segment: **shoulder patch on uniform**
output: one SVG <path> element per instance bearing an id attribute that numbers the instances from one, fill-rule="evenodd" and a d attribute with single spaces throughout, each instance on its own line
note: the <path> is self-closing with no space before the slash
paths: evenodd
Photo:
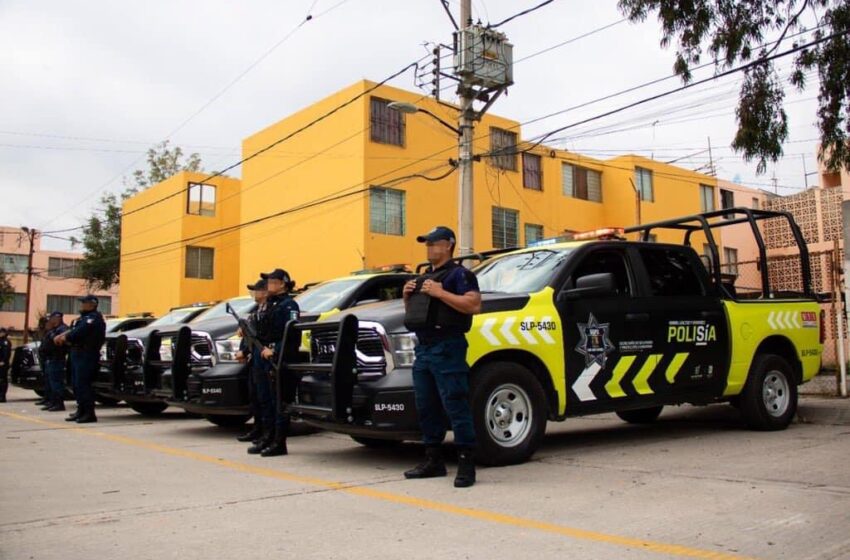
<path id="1" fill-rule="evenodd" d="M 91 318 L 86 320 L 87 324 L 92 324 L 94 321 L 95 320 Z"/>

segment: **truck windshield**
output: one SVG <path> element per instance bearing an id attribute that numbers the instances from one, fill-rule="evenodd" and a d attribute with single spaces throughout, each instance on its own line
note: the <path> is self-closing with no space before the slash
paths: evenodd
<path id="1" fill-rule="evenodd" d="M 228 302 L 234 310 L 239 316 L 243 316 L 251 311 L 255 304 L 253 298 L 249 297 L 239 297 L 224 301 L 219 303 L 203 312 L 191 320 L 190 323 L 219 318 L 228 315 L 226 308 Z"/>
<path id="2" fill-rule="evenodd" d="M 362 284 L 363 279 L 349 279 L 330 281 L 312 287 L 303 293 L 295 297 L 296 300 L 302 313 L 323 313 L 334 309 L 353 291 Z"/>
<path id="3" fill-rule="evenodd" d="M 184 322 L 186 318 L 198 312 L 197 308 L 187 307 L 189 308 L 182 308 L 173 310 L 148 325 L 150 327 L 154 327 L 173 324 L 176 324 Z"/>
<path id="4" fill-rule="evenodd" d="M 549 282 L 553 274 L 568 257 L 574 249 L 540 249 L 496 257 L 485 262 L 474 269 L 481 292 L 526 293 L 537 292 L 545 287 Z"/>

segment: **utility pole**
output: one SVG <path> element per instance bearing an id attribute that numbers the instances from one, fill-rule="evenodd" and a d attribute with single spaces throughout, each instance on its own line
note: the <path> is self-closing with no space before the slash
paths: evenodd
<path id="1" fill-rule="evenodd" d="M 31 297 L 33 270 L 33 261 L 35 246 L 35 240 L 38 234 L 37 230 L 26 227 L 23 227 L 22 230 L 27 236 L 29 243 L 28 254 L 27 277 L 23 331 L 23 345 L 27 344 L 29 337 L 29 324 Z"/>
<path id="2" fill-rule="evenodd" d="M 804 174 L 804 180 L 805 188 L 808 189 L 808 174 L 806 168 L 805 155 L 801 153 L 801 157 Z"/>
<path id="3" fill-rule="evenodd" d="M 474 93 L 469 74 L 464 74 L 461 78 L 458 91 L 460 96 L 459 135 L 459 197 L 458 216 L 459 234 L 458 243 L 460 256 L 467 255 L 473 252 L 474 237 L 473 218 L 473 162 L 472 158 L 474 117 L 473 112 Z M 472 26 L 471 0 L 460 0 L 460 24 L 463 29 Z"/>
<path id="4" fill-rule="evenodd" d="M 709 158 L 710 176 L 716 177 L 717 175 L 713 160 L 711 143 L 710 136 L 708 138 L 708 152 Z"/>

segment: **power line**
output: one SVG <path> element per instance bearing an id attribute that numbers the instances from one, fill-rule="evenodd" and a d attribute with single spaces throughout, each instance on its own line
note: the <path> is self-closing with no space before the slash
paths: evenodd
<path id="1" fill-rule="evenodd" d="M 628 21 L 628 18 L 624 18 L 566 40 L 562 42 L 535 52 L 520 58 L 514 61 L 514 64 L 524 61 L 558 48 L 568 45 L 606 30 Z"/>
<path id="2" fill-rule="evenodd" d="M 545 1 L 535 6 L 522 11 L 507 18 L 495 24 L 491 24 L 486 27 L 490 28 L 496 28 L 515 19 L 533 12 L 542 8 L 549 4 L 553 3 L 556 0 L 545 0 Z"/>

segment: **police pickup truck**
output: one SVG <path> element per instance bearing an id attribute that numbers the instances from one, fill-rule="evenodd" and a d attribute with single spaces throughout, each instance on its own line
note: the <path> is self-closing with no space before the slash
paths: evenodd
<path id="1" fill-rule="evenodd" d="M 574 416 L 611 412 L 631 423 L 654 422 L 666 405 L 730 402 L 739 409 L 747 425 L 756 430 L 781 430 L 790 423 L 797 407 L 797 386 L 811 379 L 820 369 L 823 340 L 823 315 L 811 288 L 808 252 L 799 228 L 789 214 L 736 208 L 619 230 L 638 235 L 640 241 L 585 239 L 539 245 L 495 255 L 474 268 L 482 293 L 483 309 L 468 334 L 472 408 L 478 441 L 477 459 L 484 464 L 501 465 L 527 461 L 541 442 L 547 421 L 561 421 Z M 293 412 L 315 427 L 347 434 L 367 446 L 419 437 L 412 383 L 415 337 L 404 329 L 404 304 L 399 301 L 360 308 L 326 321 L 288 324 L 283 339 L 279 374 L 301 378 Z M 720 272 L 716 231 L 731 225 L 751 231 L 760 257 L 760 285 L 741 290 L 741 283 Z M 761 233 L 766 221 L 791 230 L 799 248 L 799 291 L 791 292 L 766 271 L 767 253 Z M 682 244 L 649 242 L 658 231 L 682 233 Z M 361 341 L 380 343 L 383 356 L 377 364 Z M 691 246 L 705 243 L 710 257 L 706 265 Z M 310 354 L 299 351 L 303 332 L 311 333 Z"/>
<path id="2" fill-rule="evenodd" d="M 108 333 L 100 353 L 100 367 L 94 386 L 98 400 L 107 400 L 115 403 L 125 400 L 135 411 L 145 415 L 157 415 L 168 407 L 147 397 L 144 390 L 144 359 L 146 345 L 151 334 L 175 323 L 183 323 L 195 320 L 211 310 L 211 303 L 197 303 L 192 305 L 173 308 L 166 314 L 142 327 L 122 332 Z"/>
<path id="3" fill-rule="evenodd" d="M 178 328 L 162 333 L 175 343 L 171 363 L 160 362 L 164 369 L 160 394 L 167 398 L 167 403 L 201 415 L 216 425 L 229 426 L 244 424 L 250 417 L 248 367 L 235 359 L 241 340 L 237 332 L 237 323 L 231 316 L 225 316 L 188 325 L 186 329 Z M 355 306 L 400 298 L 404 283 L 415 275 L 388 266 L 389 272 L 365 271 L 317 284 L 295 297 L 304 320 L 315 320 L 328 317 Z"/>

